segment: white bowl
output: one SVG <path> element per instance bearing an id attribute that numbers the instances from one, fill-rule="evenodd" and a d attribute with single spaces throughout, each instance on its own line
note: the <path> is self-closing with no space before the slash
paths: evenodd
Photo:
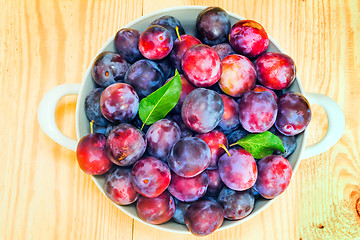
<path id="1" fill-rule="evenodd" d="M 91 63 L 81 84 L 67 84 L 56 87 L 48 92 L 43 98 L 39 106 L 38 113 L 38 118 L 41 128 L 56 142 L 74 151 L 76 150 L 77 141 L 65 137 L 58 129 L 55 122 L 55 108 L 58 101 L 62 96 L 73 94 L 78 94 L 76 113 L 76 128 L 78 140 L 89 133 L 89 121 L 85 114 L 84 101 L 88 93 L 96 87 L 91 75 Z M 342 111 L 336 102 L 324 95 L 316 94 L 304 94 L 303 88 L 298 76 L 294 82 L 288 90 L 302 93 L 308 99 L 310 103 L 318 104 L 324 107 L 327 113 L 329 122 L 326 136 L 318 143 L 305 149 L 306 138 L 307 134 L 306 131 L 297 136 L 297 149 L 288 159 L 293 169 L 293 174 L 295 173 L 302 158 L 307 158 L 318 154 L 328 149 L 336 143 L 340 138 L 344 129 L 344 116 Z M 195 35 L 195 23 L 198 13 L 206 7 L 200 6 L 182 6 L 163 9 L 141 17 L 123 27 L 136 29 L 142 32 L 154 20 L 162 16 L 167 15 L 173 16 L 180 20 L 187 34 Z M 172 221 L 159 225 L 148 224 L 140 219 L 137 214 L 135 204 L 127 206 L 121 206 L 114 204 L 122 211 L 133 218 L 152 227 L 162 230 L 179 233 L 190 233 L 185 226 Z M 259 199 L 255 204 L 253 212 L 247 217 L 241 220 L 235 221 L 231 221 L 225 220 L 219 230 L 226 229 L 237 225 L 252 218 L 269 206 L 276 198 L 271 200 Z M 115 51 L 114 36 L 104 44 L 98 53 L 105 51 Z M 270 36 L 270 43 L 267 52 L 284 52 Z M 92 176 L 95 183 L 103 194 L 104 176 Z M 243 19 L 245 19 L 235 14 L 228 12 L 230 17 L 231 25 Z"/>

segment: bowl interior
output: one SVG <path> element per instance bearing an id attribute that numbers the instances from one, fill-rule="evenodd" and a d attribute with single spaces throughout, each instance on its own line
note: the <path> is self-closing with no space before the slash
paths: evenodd
<path id="1" fill-rule="evenodd" d="M 205 7 L 201 6 L 185 6 L 183 7 L 178 7 L 163 9 L 144 16 L 126 25 L 125 27 L 137 29 L 141 32 L 154 20 L 162 16 L 167 15 L 173 16 L 179 19 L 187 34 L 195 35 L 195 23 L 198 13 Z M 86 73 L 78 96 L 76 114 L 76 122 L 77 136 L 78 140 L 84 136 L 90 133 L 89 122 L 85 114 L 84 102 L 87 95 L 96 86 L 91 76 L 91 63 Z M 185 226 L 172 221 L 159 225 L 152 225 L 145 222 L 140 219 L 137 214 L 135 204 L 127 206 L 121 206 L 114 204 L 120 209 L 128 215 L 135 219 L 153 227 L 163 230 L 180 233 L 189 233 L 188 229 Z M 272 200 L 259 199 L 256 203 L 253 212 L 247 217 L 241 220 L 235 221 L 231 221 L 225 220 L 223 224 L 219 230 L 225 229 L 250 219 L 256 215 L 272 203 L 276 198 Z M 301 160 L 301 154 L 305 146 L 305 142 L 306 132 L 297 136 L 297 149 L 288 159 L 293 169 L 293 174 L 294 174 Z M 113 36 L 100 50 L 98 53 L 105 51 L 115 51 L 114 38 Z M 298 77 L 297 77 L 291 87 L 286 91 L 293 91 L 303 93 L 302 87 Z M 270 43 L 267 52 L 283 52 L 279 46 L 274 41 L 270 36 Z M 104 183 L 104 176 L 93 176 L 93 180 L 102 192 L 104 193 L 103 187 Z M 240 20 L 245 19 L 232 13 L 228 12 L 232 25 Z"/>

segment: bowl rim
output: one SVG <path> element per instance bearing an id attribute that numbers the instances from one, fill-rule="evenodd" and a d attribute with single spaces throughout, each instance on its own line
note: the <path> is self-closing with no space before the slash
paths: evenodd
<path id="1" fill-rule="evenodd" d="M 113 43 L 115 37 L 114 33 L 102 46 L 92 60 L 85 73 L 82 80 L 80 89 L 77 100 L 76 109 L 75 122 L 76 120 L 76 130 L 77 140 L 81 139 L 80 128 L 80 111 L 81 111 L 79 102 L 83 95 L 86 94 L 84 84 L 86 80 L 87 76 L 91 75 L 92 64 L 95 60 L 98 55 L 106 49 L 109 45 Z M 210 6 L 194 5 L 186 5 L 180 6 L 166 8 L 155 11 L 144 15 L 128 23 L 121 28 L 128 28 L 135 24 L 145 21 L 149 18 L 161 14 L 167 14 L 171 11 L 192 10 L 199 10 L 199 11 Z M 168 232 L 186 234 L 192 233 L 184 226 L 184 230 L 177 230 L 169 229 L 162 224 L 158 225 L 154 225 L 146 222 L 141 219 L 136 215 L 133 214 L 128 211 L 124 207 L 111 202 L 113 204 L 127 215 L 132 218 L 140 222 L 159 230 L 163 230 Z M 275 198 L 268 200 L 265 204 L 254 211 L 251 214 L 244 218 L 239 220 L 233 221 L 226 226 L 222 226 L 215 232 L 231 228 L 251 219 L 256 216 L 272 204 L 279 196 L 275 197 Z M 300 163 L 305 147 L 307 136 L 307 129 L 303 133 L 303 142 L 304 142 L 301 146 L 298 157 L 292 170 L 292 175 L 293 177 Z M 101 192 L 106 196 L 102 186 L 95 176 L 91 176 L 92 180 Z M 269 41 L 282 53 L 286 53 L 268 33 Z M 296 81 L 298 85 L 300 93 L 304 95 L 304 91 L 297 72 L 295 81 Z M 231 17 L 241 20 L 245 20 L 247 19 L 224 9 Z"/>

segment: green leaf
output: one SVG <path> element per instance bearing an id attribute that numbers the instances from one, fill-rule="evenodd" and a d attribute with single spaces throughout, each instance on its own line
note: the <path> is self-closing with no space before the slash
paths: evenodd
<path id="1" fill-rule="evenodd" d="M 282 142 L 281 139 L 272 133 L 268 131 L 265 131 L 265 132 L 257 134 L 250 134 L 243 138 L 239 140 L 235 143 L 231 145 L 235 145 L 237 144 L 241 146 L 246 150 L 251 153 L 253 157 L 257 159 L 261 159 L 269 155 L 272 155 L 275 150 L 279 150 L 280 151 L 285 152 L 285 150 Z"/>
<path id="2" fill-rule="evenodd" d="M 143 123 L 142 129 L 146 125 L 152 124 L 159 120 L 164 118 L 176 105 L 179 99 L 181 91 L 181 80 L 179 74 L 177 70 L 175 70 L 175 74 L 173 78 L 167 83 L 163 86 L 140 101 L 139 108 L 139 116 Z"/>

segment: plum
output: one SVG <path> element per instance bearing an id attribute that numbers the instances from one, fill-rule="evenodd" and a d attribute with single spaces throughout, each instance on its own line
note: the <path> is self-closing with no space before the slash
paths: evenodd
<path id="1" fill-rule="evenodd" d="M 146 157 L 139 160 L 135 163 L 133 167 L 131 172 L 132 176 L 131 181 L 135 190 L 144 196 L 151 198 L 158 196 L 165 191 L 170 183 L 171 175 L 169 167 L 165 163 L 161 161 L 156 158 L 149 156 L 151 157 Z"/>
<path id="2" fill-rule="evenodd" d="M 77 160 L 80 167 L 85 173 L 92 175 L 100 175 L 105 173 L 112 167 L 113 163 L 109 158 L 106 153 L 106 136 L 100 133 L 92 133 L 81 138 L 77 146 L 76 153 Z"/>
<path id="3" fill-rule="evenodd" d="M 296 67 L 294 61 L 287 55 L 282 53 L 268 52 L 258 57 L 255 62 L 255 68 L 257 72 L 259 82 L 268 88 L 275 90 L 282 90 L 287 88 L 294 82 L 296 75 Z"/>
<path id="4" fill-rule="evenodd" d="M 292 174 L 292 168 L 290 164 L 284 157 L 277 155 L 270 155 L 258 161 L 257 165 L 258 167 L 258 177 L 254 186 L 255 190 L 263 197 L 267 199 L 271 199 L 281 194 L 288 186 L 290 182 Z"/>
<path id="5" fill-rule="evenodd" d="M 221 77 L 219 81 L 219 85 L 222 91 L 229 95 L 233 97 L 240 97 L 246 92 L 253 89 L 256 83 L 256 73 L 255 68 L 249 59 L 244 56 L 236 54 L 226 56 L 221 62 L 222 66 L 222 73 Z"/>
<path id="6" fill-rule="evenodd" d="M 269 39 L 267 34 L 264 28 L 258 23 L 252 20 L 241 20 L 234 24 L 231 29 L 229 39 L 230 44 L 235 51 L 236 52 L 245 56 L 252 59 L 257 57 L 261 54 L 265 52 L 268 47 L 269 43 Z"/>
<path id="7" fill-rule="evenodd" d="M 185 221 L 186 225 L 189 229 L 194 235 L 203 236 L 210 234 L 218 229 L 222 225 L 224 218 L 224 212 L 222 207 L 217 202 L 210 200 L 200 200 L 190 205 L 187 210 L 185 216 Z"/>
<path id="8" fill-rule="evenodd" d="M 167 29 L 171 34 L 173 40 L 174 42 L 177 38 L 176 27 L 178 27 L 179 34 L 181 35 L 185 34 L 185 31 L 180 21 L 176 18 L 172 16 L 169 16 L 165 15 L 153 21 L 150 25 L 159 25 Z"/>
<path id="9" fill-rule="evenodd" d="M 102 87 L 106 87 L 117 82 L 121 82 L 124 78 L 125 74 L 128 69 L 129 65 L 125 59 L 119 54 L 112 52 L 106 51 L 99 54 L 96 58 L 93 64 L 91 73 L 94 80 L 98 85 Z"/>
<path id="10" fill-rule="evenodd" d="M 217 127 L 219 130 L 226 134 L 228 134 L 232 132 L 238 127 L 240 123 L 239 118 L 239 107 L 237 102 L 232 98 L 224 94 L 220 94 L 221 97 L 224 103 L 224 112 L 221 120 Z"/>
<path id="11" fill-rule="evenodd" d="M 244 129 L 252 133 L 260 133 L 270 129 L 275 122 L 277 115 L 278 111 L 278 107 L 275 99 L 272 94 L 266 91 L 261 92 L 249 91 L 242 97 L 239 106 L 239 119 L 241 124 Z"/>
<path id="12" fill-rule="evenodd" d="M 221 60 L 224 60 L 222 59 L 229 55 L 235 54 L 235 52 L 232 48 L 230 44 L 226 43 L 220 43 L 222 44 L 218 44 L 211 47 L 218 53 L 218 54 Z"/>
<path id="13" fill-rule="evenodd" d="M 106 130 L 108 125 L 106 126 L 102 126 L 94 124 L 93 127 L 94 134 L 95 133 L 100 133 L 105 135 L 106 137 Z"/>
<path id="14" fill-rule="evenodd" d="M 166 222 L 172 218 L 174 214 L 175 210 L 175 203 L 173 197 L 166 191 L 157 197 L 152 198 L 148 198 L 141 195 L 138 200 L 136 205 L 138 216 L 144 221 L 151 224 L 161 224 Z"/>
<path id="15" fill-rule="evenodd" d="M 218 125 L 222 118 L 224 111 L 224 104 L 222 99 L 220 95 L 214 91 L 207 89 L 203 88 L 199 88 L 194 90 L 186 97 L 184 102 L 182 108 L 181 112 L 182 118 L 186 126 L 192 130 L 199 133 L 206 133 L 212 131 Z"/>
<path id="16" fill-rule="evenodd" d="M 191 83 L 198 87 L 209 87 L 213 85 L 220 79 L 222 72 L 221 61 L 219 56 L 215 50 L 209 46 L 202 44 L 194 45 L 187 50 L 183 56 L 181 65 L 185 76 Z"/>
<path id="17" fill-rule="evenodd" d="M 174 115 L 170 118 L 175 122 L 176 122 L 180 129 L 181 133 L 181 138 L 187 137 L 191 137 L 195 135 L 193 131 L 186 126 L 183 121 L 181 115 Z"/>
<path id="18" fill-rule="evenodd" d="M 310 104 L 304 96 L 299 93 L 293 92 L 287 92 L 280 97 L 278 101 L 278 115 L 275 124 L 275 126 L 279 132 L 287 136 L 293 136 L 298 134 L 304 131 L 308 125 L 311 119 L 311 113 Z"/>
<path id="19" fill-rule="evenodd" d="M 141 59 L 130 66 L 124 78 L 124 82 L 133 86 L 140 98 L 144 98 L 162 86 L 165 80 L 164 78 L 162 69 L 160 69 L 159 65 L 153 61 L 145 59 Z"/>
<path id="20" fill-rule="evenodd" d="M 226 219 L 233 220 L 237 220 L 242 219 L 249 215 L 252 211 L 254 207 L 255 201 L 255 199 L 251 189 L 250 189 L 243 191 L 235 191 L 231 189 L 229 189 L 225 187 L 221 191 L 217 199 L 219 203 L 223 206 L 224 210 L 224 216 Z"/>
<path id="21" fill-rule="evenodd" d="M 95 88 L 86 96 L 85 103 L 85 112 L 87 117 L 90 121 L 93 120 L 96 125 L 106 127 L 109 123 L 109 122 L 102 114 L 100 106 L 100 99 L 101 95 L 104 90 L 104 88 Z"/>
<path id="22" fill-rule="evenodd" d="M 105 194 L 108 196 L 110 200 L 119 205 L 128 205 L 134 202 L 139 198 L 139 194 L 133 187 L 131 183 L 131 169 L 127 168 L 120 168 L 118 167 L 111 173 L 107 175 L 105 180 L 104 187 Z"/>
<path id="23" fill-rule="evenodd" d="M 221 8 L 217 7 L 209 7 L 202 10 L 198 15 L 196 22 L 196 33 L 199 39 L 204 43 L 208 45 L 213 45 L 222 43 L 227 41 L 228 36 L 230 31 L 231 25 L 229 17 L 225 10 Z"/>
<path id="24" fill-rule="evenodd" d="M 224 186 L 224 184 L 221 179 L 220 174 L 218 169 L 214 169 L 216 170 L 206 170 L 206 172 L 209 178 L 209 183 L 208 188 L 206 194 L 208 196 L 214 197 L 218 196 L 218 195 L 223 188 Z"/>
<path id="25" fill-rule="evenodd" d="M 218 130 L 213 130 L 213 131 L 206 133 L 202 134 L 198 134 L 195 136 L 201 139 L 209 146 L 211 154 L 211 157 L 210 164 L 207 169 L 214 170 L 212 169 L 217 169 L 217 164 L 218 160 L 225 152 L 225 150 L 221 147 L 223 146 L 228 147 L 228 143 L 225 134 Z"/>
<path id="26" fill-rule="evenodd" d="M 194 137 L 186 137 L 175 143 L 171 150 L 170 154 L 167 160 L 169 167 L 173 171 L 178 175 L 182 177 L 193 177 L 200 174 L 202 172 L 209 166 L 210 162 L 211 154 L 209 146 L 202 140 L 198 138 Z"/>
<path id="27" fill-rule="evenodd" d="M 181 134 L 180 129 L 174 121 L 166 119 L 161 119 L 150 126 L 146 134 L 147 144 L 147 152 L 151 155 L 160 159 L 166 159 L 170 152 L 171 147 L 180 140 Z"/>
<path id="28" fill-rule="evenodd" d="M 106 88 L 102 93 L 100 99 L 100 107 L 102 115 L 108 120 L 116 124 L 122 122 L 129 122 L 134 119 L 138 111 L 139 107 L 139 98 L 133 87 L 127 84 L 123 83 L 115 83 Z"/>
<path id="29" fill-rule="evenodd" d="M 295 136 L 286 136 L 281 133 L 274 127 L 268 130 L 280 138 L 283 144 L 285 151 L 284 153 L 278 150 L 274 152 L 274 154 L 279 155 L 280 155 L 285 158 L 289 157 L 292 153 L 296 150 L 297 144 Z"/>
<path id="30" fill-rule="evenodd" d="M 154 62 L 158 64 L 159 67 L 162 71 L 164 78 L 165 79 L 169 78 L 170 76 L 174 76 L 175 72 L 175 70 L 174 68 L 169 61 L 168 57 L 165 58 L 160 60 L 154 61 Z"/>
<path id="31" fill-rule="evenodd" d="M 106 143 L 106 150 L 108 155 L 112 162 L 120 166 L 128 166 L 134 164 L 144 153 L 146 149 L 147 143 L 144 133 L 139 130 L 131 125 L 123 123 L 113 128 L 108 137 Z"/>
<path id="32" fill-rule="evenodd" d="M 151 60 L 159 60 L 165 58 L 171 51 L 173 47 L 173 40 L 170 32 L 165 28 L 159 25 L 152 25 L 146 29 L 142 32 L 139 38 L 139 50 L 144 57 Z"/>
<path id="33" fill-rule="evenodd" d="M 173 216 L 173 220 L 178 223 L 185 225 L 185 221 L 184 219 L 186 212 L 188 208 L 191 204 L 192 203 L 185 203 L 180 201 L 175 198 L 174 197 L 176 208 L 175 212 Z"/>
<path id="34" fill-rule="evenodd" d="M 124 29 L 121 29 L 116 33 L 114 41 L 116 50 L 128 63 L 133 63 L 136 61 L 141 59 L 142 57 L 138 47 L 140 34 L 138 30 L 134 29 L 126 28 L 122 28 Z"/>
<path id="35" fill-rule="evenodd" d="M 256 85 L 254 89 L 253 90 L 253 91 L 258 92 L 266 91 L 269 92 L 274 96 L 276 102 L 278 98 L 275 92 L 272 90 L 261 85 Z"/>
<path id="36" fill-rule="evenodd" d="M 192 46 L 197 44 L 201 44 L 201 41 L 195 37 L 190 35 L 182 35 L 181 34 L 180 39 L 176 39 L 174 42 L 173 49 L 169 55 L 169 59 L 172 65 L 181 73 L 183 72 L 181 65 L 181 63 L 183 56 L 188 49 Z"/>
<path id="37" fill-rule="evenodd" d="M 209 178 L 205 171 L 195 177 L 187 178 L 182 177 L 172 172 L 171 177 L 171 181 L 168 190 L 174 197 L 183 202 L 193 202 L 199 199 L 205 195 L 209 182 Z"/>
<path id="38" fill-rule="evenodd" d="M 230 157 L 226 153 L 220 157 L 218 163 L 219 171 L 221 179 L 227 187 L 237 191 L 242 191 L 251 188 L 254 184 L 257 178 L 258 173 L 257 172 L 257 168 L 255 160 L 251 154 L 247 151 L 243 149 L 237 147 L 229 149 Z"/>

